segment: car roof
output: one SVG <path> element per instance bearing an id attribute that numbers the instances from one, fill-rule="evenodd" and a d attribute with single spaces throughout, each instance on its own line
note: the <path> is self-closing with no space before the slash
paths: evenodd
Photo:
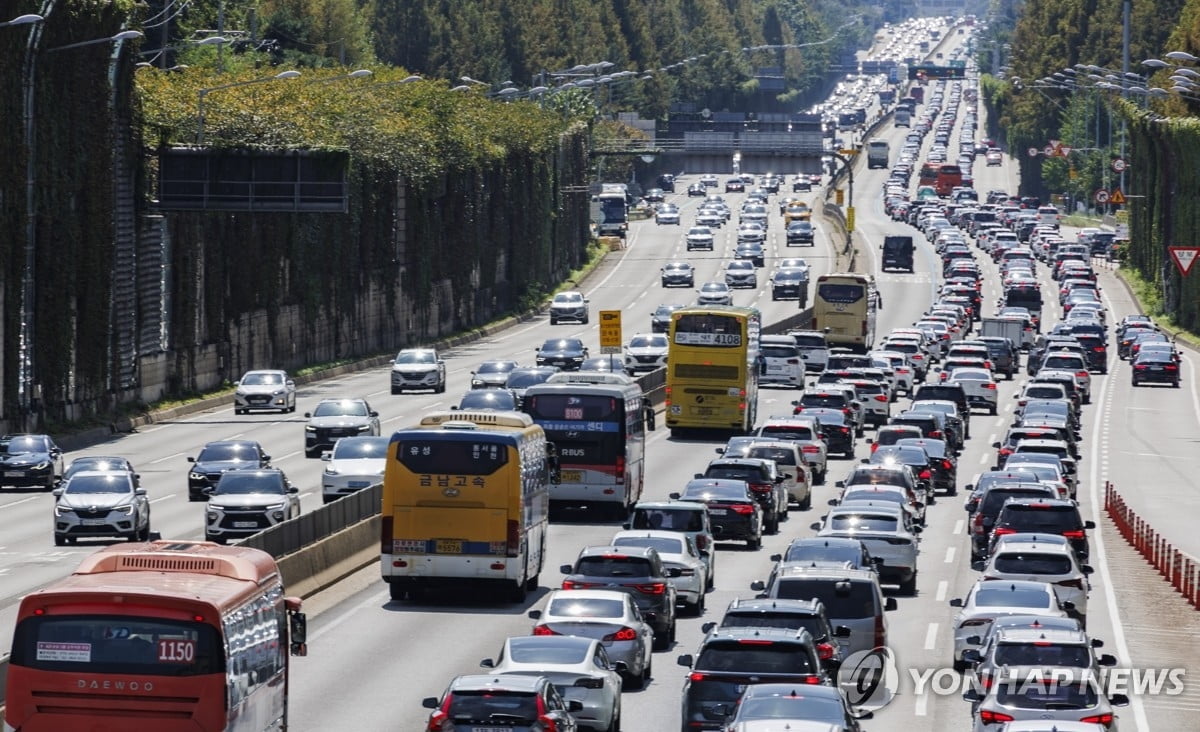
<path id="1" fill-rule="evenodd" d="M 726 609 L 726 614 L 731 612 L 748 613 L 756 612 L 760 613 L 773 612 L 791 613 L 809 615 L 815 614 L 823 610 L 823 604 L 815 598 L 810 600 L 794 599 L 746 598 L 734 598 Z"/>
<path id="2" fill-rule="evenodd" d="M 702 503 L 694 501 L 680 500 L 670 500 L 668 501 L 640 501 L 634 506 L 634 510 L 643 509 L 666 510 L 684 510 L 701 512 L 707 511 L 707 507 Z M 733 482 L 742 482 L 740 481 L 730 481 Z"/>
<path id="3" fill-rule="evenodd" d="M 564 597 L 569 599 L 590 600 L 588 599 L 601 600 L 605 599 L 622 601 L 626 598 L 631 598 L 629 594 L 618 590 L 586 589 L 571 589 L 567 590 L 555 588 L 547 592 L 547 597 L 551 599 L 556 599 L 560 597 Z"/>
<path id="4" fill-rule="evenodd" d="M 813 565 L 805 559 L 793 562 L 781 562 L 778 567 L 777 577 L 782 578 L 802 577 L 823 578 L 852 581 L 869 581 L 877 584 L 878 574 L 872 569 L 864 569 L 848 567 L 836 567 L 828 565 Z"/>
<path id="5" fill-rule="evenodd" d="M 700 647 L 718 642 L 753 640 L 776 642 L 791 642 L 812 643 L 811 635 L 806 629 L 797 628 L 744 627 L 734 626 L 714 628 L 703 640 Z"/>
<path id="6" fill-rule="evenodd" d="M 615 540 L 619 538 L 627 538 L 631 537 L 642 538 L 652 538 L 667 539 L 675 541 L 680 541 L 684 540 L 685 536 L 684 532 L 662 530 L 644 529 L 624 529 L 619 531 L 612 537 L 615 545 Z"/>

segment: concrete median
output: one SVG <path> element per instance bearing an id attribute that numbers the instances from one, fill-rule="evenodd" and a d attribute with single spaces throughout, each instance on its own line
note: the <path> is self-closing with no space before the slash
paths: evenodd
<path id="1" fill-rule="evenodd" d="M 329 587 L 353 573 L 379 560 L 380 515 L 376 515 L 352 525 L 340 531 L 277 560 L 287 594 L 307 597 Z"/>

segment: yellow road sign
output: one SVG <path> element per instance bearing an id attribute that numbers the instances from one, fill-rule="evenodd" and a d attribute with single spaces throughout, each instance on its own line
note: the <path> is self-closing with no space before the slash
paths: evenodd
<path id="1" fill-rule="evenodd" d="M 620 353 L 622 341 L 621 310 L 605 310 L 600 312 L 600 344 L 602 353 Z"/>
<path id="2" fill-rule="evenodd" d="M 1115 188 L 1111 191 L 1108 202 L 1111 204 L 1118 205 L 1126 204 L 1126 197 L 1120 189 L 1121 188 Z"/>
<path id="3" fill-rule="evenodd" d="M 853 206 L 849 206 L 846 211 L 846 226 L 848 232 L 853 232 L 855 229 L 855 209 Z"/>
<path id="4" fill-rule="evenodd" d="M 841 149 L 837 152 L 842 155 L 846 155 L 850 156 L 855 155 L 860 151 L 854 148 L 850 148 L 848 149 Z"/>

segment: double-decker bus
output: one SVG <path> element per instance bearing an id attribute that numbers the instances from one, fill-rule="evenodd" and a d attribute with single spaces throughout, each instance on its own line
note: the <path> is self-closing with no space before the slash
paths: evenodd
<path id="1" fill-rule="evenodd" d="M 869 275 L 852 273 L 836 273 L 818 276 L 813 307 L 812 329 L 825 332 L 829 347 L 847 347 L 860 352 L 865 352 L 873 348 L 877 311 L 880 304 L 880 297 L 873 278 Z"/>
<path id="2" fill-rule="evenodd" d="M 523 601 L 528 590 L 536 589 L 546 555 L 550 483 L 557 481 L 557 460 L 543 430 L 527 414 L 510 411 L 463 411 L 429 413 L 414 427 L 395 432 L 390 439 L 382 493 L 381 542 L 381 572 L 393 599 L 418 599 L 431 587 L 460 587 L 471 581 L 500 589 L 504 598 L 514 602 Z"/>
<path id="3" fill-rule="evenodd" d="M 554 445 L 559 461 L 559 483 L 550 487 L 552 503 L 568 505 L 586 505 L 600 509 L 623 520 L 629 510 L 640 498 L 644 483 L 646 428 L 653 429 L 653 412 L 649 411 L 641 387 L 625 374 L 603 372 L 572 372 L 552 375 L 545 383 L 529 387 L 524 396 L 521 407 L 545 430 L 548 440 Z"/>
<path id="4" fill-rule="evenodd" d="M 257 549 L 220 546 L 210 542 L 162 540 L 108 547 L 87 556 L 73 574 L 25 596 L 19 607 L 7 677 L 4 718 L 6 730 L 67 732 L 135 730 L 178 731 L 287 730 L 289 654 L 306 654 L 306 622 L 298 598 L 287 598 L 273 557 Z"/>
<path id="5" fill-rule="evenodd" d="M 753 429 L 756 418 L 761 324 L 761 315 L 757 309 L 731 306 L 691 306 L 672 312 L 669 334 L 666 392 L 666 425 L 673 431 L 694 428 L 710 428 L 745 433 Z"/>

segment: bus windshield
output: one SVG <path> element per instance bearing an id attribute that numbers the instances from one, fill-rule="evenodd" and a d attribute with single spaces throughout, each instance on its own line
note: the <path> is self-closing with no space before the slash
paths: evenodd
<path id="1" fill-rule="evenodd" d="M 865 296 L 865 289 L 862 285 L 842 284 L 821 284 L 818 288 L 818 296 L 827 302 L 839 304 L 851 304 L 859 302 Z"/>
<path id="2" fill-rule="evenodd" d="M 400 443 L 397 454 L 399 461 L 409 470 L 416 474 L 490 475 L 507 463 L 508 453 L 503 444 L 475 441 L 410 440 Z"/>

